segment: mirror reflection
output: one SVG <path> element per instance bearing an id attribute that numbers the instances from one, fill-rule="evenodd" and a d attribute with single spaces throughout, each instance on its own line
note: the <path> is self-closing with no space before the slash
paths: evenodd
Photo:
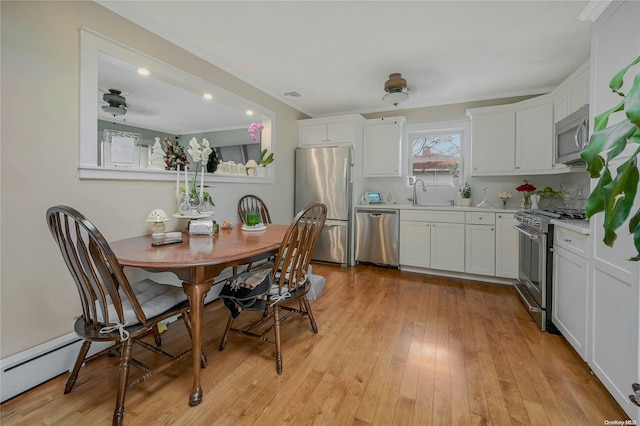
<path id="1" fill-rule="evenodd" d="M 123 165 L 133 168 L 159 170 L 162 166 L 158 161 L 158 141 L 166 156 L 168 146 L 178 144 L 188 157 L 187 149 L 190 139 L 194 137 L 200 142 L 205 137 L 216 151 L 218 161 L 209 161 L 208 172 L 226 175 L 245 175 L 253 171 L 245 166 L 259 163 L 262 148 L 270 148 L 270 141 L 263 140 L 261 132 L 252 136 L 247 129 L 254 123 L 261 123 L 269 118 L 254 112 L 250 115 L 238 105 L 230 105 L 228 99 L 222 100 L 220 96 L 200 88 L 194 88 L 192 82 L 180 78 L 180 72 L 169 75 L 163 74 L 160 66 L 147 58 L 141 57 L 141 63 L 134 64 L 101 51 L 98 54 L 98 136 L 98 164 L 104 167 Z M 135 150 L 137 156 L 128 163 L 115 163 L 111 160 L 122 150 Z M 175 169 L 175 164 L 165 158 L 164 170 Z M 115 146 L 116 141 L 125 145 Z"/>

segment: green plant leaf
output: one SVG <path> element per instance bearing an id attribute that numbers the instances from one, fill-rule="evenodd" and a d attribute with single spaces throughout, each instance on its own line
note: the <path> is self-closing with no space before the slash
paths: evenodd
<path id="1" fill-rule="evenodd" d="M 594 133 L 602 130 L 606 128 L 608 124 L 608 120 L 611 114 L 624 110 L 625 103 L 625 99 L 623 99 L 617 105 L 610 109 L 598 115 L 594 119 L 594 127 L 593 131 Z"/>
<path id="2" fill-rule="evenodd" d="M 632 235 L 633 235 L 634 243 L 637 253 L 634 257 L 633 257 L 628 260 L 636 261 L 640 261 L 640 209 L 639 209 L 629 223 L 629 229 Z"/>
<path id="3" fill-rule="evenodd" d="M 585 204 L 585 212 L 587 217 L 591 217 L 597 213 L 605 211 L 605 197 L 604 186 L 612 181 L 611 174 L 609 169 L 606 167 L 596 186 L 589 196 L 587 201 Z"/>
<path id="4" fill-rule="evenodd" d="M 593 133 L 586 148 L 581 153 L 581 157 L 587 164 L 586 170 L 589 171 L 591 178 L 598 178 L 604 164 L 603 159 L 599 154 L 613 150 L 620 154 L 626 145 L 627 138 L 634 134 L 637 128 L 633 123 L 624 120 L 620 122 L 602 130 Z M 608 156 L 609 160 L 614 157 Z"/>
<path id="5" fill-rule="evenodd" d="M 624 76 L 628 70 L 630 68 L 636 64 L 640 62 L 640 56 L 634 60 L 634 61 L 624 68 L 617 73 L 611 80 L 609 86 L 613 92 L 620 94 L 621 96 L 625 95 L 620 93 L 619 90 L 622 86 L 624 82 Z"/>
<path id="6" fill-rule="evenodd" d="M 628 260 L 636 261 L 640 261 L 640 210 L 639 208 L 629 222 L 629 232 L 633 235 L 634 243 L 637 253 L 634 257 L 633 257 Z"/>
<path id="7" fill-rule="evenodd" d="M 637 190 L 637 186 L 640 179 L 640 173 L 637 167 L 637 157 L 635 154 L 617 168 L 617 175 L 611 182 L 604 186 L 605 202 L 605 211 L 604 230 L 605 228 L 604 243 L 608 246 L 612 246 L 617 236 L 615 231 L 621 226 L 628 217 L 633 205 Z"/>
<path id="8" fill-rule="evenodd" d="M 633 123 L 638 127 L 640 127 L 640 72 L 635 76 L 633 85 L 626 97 L 625 102 L 625 113 L 629 121 Z"/>

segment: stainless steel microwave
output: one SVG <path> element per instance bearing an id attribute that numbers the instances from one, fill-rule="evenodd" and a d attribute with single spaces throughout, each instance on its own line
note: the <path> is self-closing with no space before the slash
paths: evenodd
<path id="1" fill-rule="evenodd" d="M 586 148 L 589 140 L 589 104 L 583 106 L 578 110 L 556 123 L 554 150 L 554 163 L 559 164 L 559 163 L 570 164 L 583 162 L 580 156 L 580 152 Z"/>

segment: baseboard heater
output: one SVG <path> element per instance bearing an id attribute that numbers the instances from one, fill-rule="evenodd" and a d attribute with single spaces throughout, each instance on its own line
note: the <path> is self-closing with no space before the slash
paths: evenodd
<path id="1" fill-rule="evenodd" d="M 0 402 L 3 402 L 72 369 L 82 342 L 74 331 L 57 338 L 16 354 L 0 360 Z M 214 286 L 205 299 L 205 304 L 219 297 L 221 286 Z M 89 356 L 108 347 L 110 343 L 102 344 L 93 343 L 90 350 Z M 216 282 L 216 284 L 227 278 L 231 272 L 225 271 Z"/>

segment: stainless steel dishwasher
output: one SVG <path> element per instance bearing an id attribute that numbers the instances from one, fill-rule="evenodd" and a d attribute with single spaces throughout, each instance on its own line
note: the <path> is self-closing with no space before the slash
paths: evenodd
<path id="1" fill-rule="evenodd" d="M 355 233 L 356 237 L 355 246 L 355 258 L 356 262 L 365 262 L 385 265 L 398 266 L 398 262 L 399 210 L 367 208 L 356 208 Z"/>

